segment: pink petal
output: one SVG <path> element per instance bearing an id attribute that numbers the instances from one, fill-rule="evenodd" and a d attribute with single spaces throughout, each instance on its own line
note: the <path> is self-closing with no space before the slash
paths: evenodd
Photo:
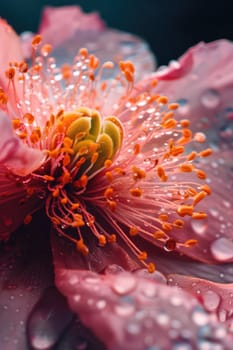
<path id="1" fill-rule="evenodd" d="M 177 274 L 169 276 L 168 281 L 169 285 L 176 286 L 195 295 L 198 295 L 207 311 L 216 313 L 220 322 L 226 322 L 227 326 L 233 328 L 233 315 L 232 311 L 233 297 L 233 283 L 229 284 L 218 283 L 214 283 L 206 280 L 192 277 L 188 276 L 176 275 Z"/>
<path id="2" fill-rule="evenodd" d="M 139 350 L 158 347 L 164 349 L 170 349 L 174 346 L 197 348 L 205 345 L 217 345 L 222 346 L 226 349 L 230 349 L 233 339 L 224 326 L 217 323 L 214 315 L 210 315 L 204 311 L 197 299 L 176 288 L 156 283 L 155 281 L 128 273 L 120 273 L 112 275 L 99 275 L 92 272 L 76 270 L 71 270 L 64 268 L 56 268 L 56 283 L 58 287 L 67 298 L 71 309 L 79 315 L 84 324 L 91 328 L 94 332 L 106 345 L 109 350 L 132 350 Z"/>
<path id="3" fill-rule="evenodd" d="M 233 83 L 233 44 L 225 40 L 220 40 L 207 44 L 201 43 L 188 50 L 177 62 L 171 63 L 169 67 L 163 70 L 159 70 L 155 75 L 160 81 L 158 85 L 158 90 L 163 92 L 172 100 L 179 101 L 181 105 L 180 114 L 183 117 L 187 116 L 192 120 L 192 130 L 206 131 L 214 142 L 219 141 L 224 142 L 232 138 L 233 133 L 232 128 L 232 119 L 233 95 L 232 91 Z"/>
<path id="4" fill-rule="evenodd" d="M 39 32 L 42 36 L 44 41 L 48 42 L 56 47 L 72 37 L 76 31 L 101 31 L 104 27 L 104 23 L 101 19 L 97 13 L 93 13 L 87 14 L 83 13 L 79 6 L 75 6 L 53 7 L 48 6 L 43 9 L 41 24 L 40 23 Z"/>
<path id="5" fill-rule="evenodd" d="M 17 181 L 20 179 L 13 176 L 9 176 L 9 171 L 4 167 L 0 167 L 0 213 L 1 211 L 0 220 L 0 241 L 4 241 L 8 240 L 11 234 L 21 225 L 22 225 L 26 216 L 34 212 L 40 208 L 42 203 L 36 194 L 30 197 L 29 197 L 27 192 L 23 185 L 22 181 Z"/>
<path id="6" fill-rule="evenodd" d="M 0 77 L 0 86 L 5 89 L 7 84 L 8 80 L 5 76 L 5 72 L 9 67 L 9 62 L 14 61 L 12 62 L 18 61 L 18 62 L 22 61 L 23 57 L 21 46 L 19 38 L 10 25 L 8 25 L 6 21 L 2 19 L 0 19 L 0 33 L 1 53 L 0 64 L 1 68 Z"/>
<path id="7" fill-rule="evenodd" d="M 8 244 L 1 244 L 0 261 L 0 328 L 0 336 L 1 348 L 5 350 L 23 350 L 27 349 L 26 329 L 28 316 L 36 302 L 39 300 L 44 290 L 52 284 L 52 269 L 50 263 L 49 247 L 45 242 L 45 226 L 38 220 L 33 230 L 18 231 Z M 35 230 L 40 222 L 40 229 Z"/>
<path id="8" fill-rule="evenodd" d="M 229 151 L 224 151 L 220 152 L 216 152 L 214 155 L 207 159 L 205 163 L 201 164 L 201 169 L 205 170 L 208 176 L 210 185 L 212 189 L 212 193 L 210 196 L 206 196 L 197 206 L 197 211 L 205 212 L 209 215 L 206 219 L 200 220 L 186 220 L 186 224 L 184 228 L 178 232 L 174 232 L 173 236 L 179 241 L 184 241 L 190 239 L 196 239 L 198 242 L 196 246 L 189 248 L 182 247 L 178 250 L 186 255 L 198 260 L 210 263 L 223 263 L 233 261 L 233 240 L 232 236 L 233 222 L 232 212 L 233 204 L 232 194 L 233 188 L 233 174 L 231 161 L 233 156 L 233 153 Z"/>
<path id="9" fill-rule="evenodd" d="M 1 135 L 0 144 L 1 153 L 0 154 L 0 165 L 8 168 L 12 173 L 23 176 L 27 175 L 36 169 L 41 165 L 45 156 L 40 150 L 30 148 L 23 144 L 20 140 L 15 134 L 12 127 L 11 123 L 7 116 L 1 113 L 0 124 Z"/>
<path id="10" fill-rule="evenodd" d="M 55 267 L 58 268 L 65 266 L 70 269 L 86 269 L 98 272 L 101 272 L 105 269 L 110 265 L 114 265 L 119 267 L 120 269 L 131 270 L 138 268 L 138 265 L 134 262 L 133 262 L 124 249 L 117 244 L 113 244 L 103 247 L 98 246 L 92 236 L 88 243 L 89 253 L 86 257 L 81 254 L 77 250 L 74 244 L 69 242 L 69 241 L 58 236 L 56 232 L 52 230 L 51 237 L 52 249 L 54 260 Z"/>

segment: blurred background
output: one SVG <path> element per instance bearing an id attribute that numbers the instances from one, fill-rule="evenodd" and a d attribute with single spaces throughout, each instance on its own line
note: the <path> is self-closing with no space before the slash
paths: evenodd
<path id="1" fill-rule="evenodd" d="M 40 16 L 43 6 L 47 5 L 56 6 L 61 6 L 75 4 L 80 5 L 86 12 L 98 10 L 108 26 L 131 32 L 143 37 L 149 43 L 151 48 L 157 57 L 159 64 L 167 64 L 169 60 L 178 58 L 186 49 L 200 41 L 210 41 L 221 38 L 227 38 L 233 40 L 233 0 L 223 0 L 219 1 L 213 0 L 111 0 L 81 0 L 77 1 L 53 0 L 1 0 L 0 7 L 0 16 L 7 19 L 8 21 L 15 29 L 19 33 L 26 30 L 36 31 L 38 27 Z"/>

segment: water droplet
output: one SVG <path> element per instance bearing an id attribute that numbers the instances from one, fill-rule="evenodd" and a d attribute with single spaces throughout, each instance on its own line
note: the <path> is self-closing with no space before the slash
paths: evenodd
<path id="1" fill-rule="evenodd" d="M 112 286 L 113 290 L 120 295 L 128 294 L 130 292 L 136 287 L 136 280 L 133 276 L 125 274 L 124 276 L 118 276 L 116 277 Z"/>
<path id="2" fill-rule="evenodd" d="M 97 301 L 96 304 L 97 309 L 101 310 L 105 308 L 107 303 L 106 304 L 106 300 L 102 299 L 101 299 Z"/>
<path id="3" fill-rule="evenodd" d="M 123 272 L 124 270 L 120 265 L 114 264 L 110 264 L 112 265 L 108 265 L 104 271 L 105 274 L 117 274 Z"/>
<path id="4" fill-rule="evenodd" d="M 196 221 L 192 220 L 194 221 L 191 221 L 191 226 L 194 232 L 200 235 L 203 235 L 206 231 L 208 226 L 207 226 L 206 222 Z"/>
<path id="5" fill-rule="evenodd" d="M 127 317 L 133 314 L 135 310 L 135 306 L 133 304 L 127 303 L 122 303 L 120 304 L 115 306 L 115 310 L 116 314 L 122 317 Z"/>
<path id="6" fill-rule="evenodd" d="M 172 350 L 191 350 L 193 349 L 191 345 L 186 342 L 177 342 L 173 345 Z"/>
<path id="7" fill-rule="evenodd" d="M 126 326 L 126 330 L 128 334 L 133 335 L 138 335 L 141 331 L 141 324 L 138 322 L 134 320 L 132 320 L 128 322 Z"/>
<path id="8" fill-rule="evenodd" d="M 42 350 L 49 349 L 54 346 L 61 334 L 67 326 L 71 320 L 73 316 L 68 307 L 65 299 L 57 292 L 55 288 L 50 288 L 45 291 L 42 297 L 33 309 L 29 317 L 28 322 L 28 340 L 30 345 L 33 350 Z"/>
<path id="9" fill-rule="evenodd" d="M 185 115 L 189 113 L 189 108 L 190 110 L 189 106 L 188 101 L 187 99 L 181 99 L 176 102 L 179 104 L 179 108 L 178 110 L 181 115 Z"/>
<path id="10" fill-rule="evenodd" d="M 165 242 L 164 246 L 164 250 L 170 252 L 170 251 L 174 251 L 176 247 L 176 241 L 173 239 L 169 239 Z"/>
<path id="11" fill-rule="evenodd" d="M 199 326 L 205 326 L 208 322 L 208 314 L 202 309 L 198 307 L 199 308 L 194 309 L 192 316 L 192 318 L 195 324 Z"/>
<path id="12" fill-rule="evenodd" d="M 143 268 L 141 269 L 139 269 L 134 272 L 136 275 L 147 279 L 153 280 L 159 283 L 166 284 L 167 284 L 167 279 L 161 272 L 157 271 L 148 274 L 148 270 Z"/>
<path id="13" fill-rule="evenodd" d="M 218 261 L 227 261 L 233 258 L 233 242 L 227 238 L 223 237 L 221 237 L 213 242 L 210 247 L 211 252 L 214 258 Z"/>
<path id="14" fill-rule="evenodd" d="M 219 295 L 215 292 L 211 290 L 207 290 L 203 295 L 203 300 L 205 308 L 209 311 L 215 311 L 218 307 L 220 303 L 221 299 Z"/>
<path id="15" fill-rule="evenodd" d="M 201 98 L 201 102 L 203 105 L 205 107 L 209 109 L 215 108 L 219 105 L 220 101 L 220 97 L 219 92 L 213 89 L 207 89 L 203 94 Z"/>
<path id="16" fill-rule="evenodd" d="M 159 325 L 164 326 L 168 325 L 168 324 L 170 320 L 169 316 L 168 314 L 164 312 L 161 312 L 156 315 L 156 320 Z"/>

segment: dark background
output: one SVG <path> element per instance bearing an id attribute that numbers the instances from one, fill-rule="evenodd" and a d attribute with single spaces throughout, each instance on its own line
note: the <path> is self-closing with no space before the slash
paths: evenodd
<path id="1" fill-rule="evenodd" d="M 176 0 L 89 0 L 70 1 L 60 0 L 34 0 L 29 1 L 25 0 L 0 0 L 0 16 L 7 19 L 8 21 L 15 29 L 19 33 L 25 30 L 37 31 L 41 10 L 44 5 L 48 5 L 59 6 L 73 4 L 78 4 L 86 11 L 98 10 L 108 25 L 108 26 L 131 32 L 139 35 L 148 41 L 152 49 L 156 55 L 160 64 L 167 64 L 169 60 L 177 58 L 189 47 L 202 40 L 209 41 L 221 38 L 227 38 L 233 40 L 233 0 Z"/>

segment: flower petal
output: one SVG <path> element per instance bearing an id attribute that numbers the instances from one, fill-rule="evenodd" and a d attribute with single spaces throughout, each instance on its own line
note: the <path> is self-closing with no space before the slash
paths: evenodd
<path id="1" fill-rule="evenodd" d="M 128 273 L 121 273 L 113 275 L 99 275 L 92 272 L 76 270 L 71 270 L 59 267 L 56 271 L 56 283 L 59 289 L 67 296 L 71 309 L 78 313 L 81 319 L 106 345 L 109 350 L 121 349 L 128 350 L 142 350 L 146 348 L 156 348 L 169 349 L 173 346 L 191 348 L 201 347 L 205 344 L 210 345 L 217 344 L 225 349 L 231 349 L 232 335 L 228 334 L 224 326 L 217 323 L 213 316 L 204 311 L 197 299 L 176 288 L 157 283 L 151 280 Z"/>
<path id="2" fill-rule="evenodd" d="M 40 150 L 30 148 L 21 142 L 19 138 L 15 135 L 10 121 L 7 116 L 2 113 L 0 115 L 0 126 L 1 134 L 0 147 L 1 151 L 0 158 L 0 164 L 6 167 L 13 173 L 21 176 L 25 176 L 32 172 L 40 166 L 45 156 Z"/>
<path id="3" fill-rule="evenodd" d="M 232 137 L 233 133 L 232 126 L 233 95 L 232 91 L 233 83 L 233 76 L 232 72 L 233 66 L 233 44 L 225 40 L 220 40 L 207 44 L 201 43 L 188 50 L 177 62 L 172 62 L 169 67 L 158 71 L 155 75 L 160 81 L 158 85 L 158 89 L 168 96 L 172 100 L 177 101 L 181 104 L 180 113 L 181 117 L 188 116 L 191 120 L 193 129 L 207 132 L 212 142 L 219 143 L 232 141 Z"/>
<path id="4" fill-rule="evenodd" d="M 47 237 L 44 233 L 48 232 L 43 224 L 41 226 L 42 221 L 37 220 L 35 225 L 32 229 L 28 227 L 28 230 L 19 230 L 9 242 L 0 246 L 0 288 L 1 292 L 0 305 L 0 337 L 1 347 L 5 350 L 23 350 L 27 349 L 27 340 L 26 336 L 27 320 L 29 314 L 32 308 L 39 299 L 46 288 L 51 285 L 53 280 L 52 267 L 49 263 L 50 259 L 49 247 L 46 243 Z M 38 232 L 38 222 L 40 222 L 40 228 Z"/>
<path id="5" fill-rule="evenodd" d="M 21 46 L 19 38 L 12 28 L 5 20 L 1 19 L 0 20 L 0 33 L 1 53 L 0 64 L 1 68 L 0 79 L 0 86 L 5 89 L 7 84 L 8 80 L 5 75 L 5 71 L 9 68 L 9 62 L 14 61 L 22 61 L 23 57 Z"/>
<path id="6" fill-rule="evenodd" d="M 75 6 L 53 7 L 48 6 L 43 9 L 42 18 L 39 29 L 39 32 L 42 36 L 45 41 L 56 47 L 72 37 L 76 31 L 100 31 L 104 29 L 104 23 L 97 13 L 85 14 L 79 6 Z"/>
<path id="7" fill-rule="evenodd" d="M 228 327 L 233 327 L 233 316 L 232 312 L 233 296 L 233 284 L 214 283 L 206 280 L 193 277 L 189 276 L 184 276 L 175 274 L 169 276 L 168 281 L 169 285 L 177 286 L 183 290 L 198 295 L 198 297 L 202 299 L 203 304 L 207 311 L 216 313 L 220 322 L 225 322 Z"/>

